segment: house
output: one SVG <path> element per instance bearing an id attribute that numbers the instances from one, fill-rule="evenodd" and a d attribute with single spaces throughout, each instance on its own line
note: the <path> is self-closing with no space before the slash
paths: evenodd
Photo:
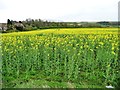
<path id="1" fill-rule="evenodd" d="M 0 31 L 6 31 L 7 29 L 7 23 L 0 23 Z"/>

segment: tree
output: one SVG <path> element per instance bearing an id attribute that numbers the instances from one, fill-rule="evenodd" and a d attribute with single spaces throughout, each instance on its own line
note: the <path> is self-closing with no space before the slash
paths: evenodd
<path id="1" fill-rule="evenodd" d="M 12 28 L 12 23 L 9 18 L 8 20 L 7 18 L 7 30 L 11 30 Z"/>
<path id="2" fill-rule="evenodd" d="M 7 24 L 12 25 L 12 23 L 9 18 L 7 21 Z"/>

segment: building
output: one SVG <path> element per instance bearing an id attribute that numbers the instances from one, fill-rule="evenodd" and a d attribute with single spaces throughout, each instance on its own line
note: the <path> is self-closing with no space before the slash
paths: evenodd
<path id="1" fill-rule="evenodd" d="M 6 31 L 7 29 L 7 23 L 0 23 L 0 31 Z"/>

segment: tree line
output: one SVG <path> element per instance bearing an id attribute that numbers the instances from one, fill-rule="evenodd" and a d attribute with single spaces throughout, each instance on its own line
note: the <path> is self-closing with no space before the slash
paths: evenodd
<path id="1" fill-rule="evenodd" d="M 38 19 L 29 19 L 31 18 L 27 19 L 23 21 L 15 21 L 8 19 L 7 22 L 7 31 L 27 31 L 41 29 L 57 28 L 87 28 L 87 27 L 89 28 L 100 27 L 98 28 L 103 27 L 117 27 L 118 25 L 118 23 L 116 22 L 107 22 L 103 21 L 99 22 L 57 22 L 44 20 Z"/>
<path id="2" fill-rule="evenodd" d="M 7 30 L 13 30 L 26 31 L 40 29 L 56 28 L 64 28 L 62 27 L 67 28 L 68 27 L 67 23 L 60 22 L 56 22 L 46 21 L 48 20 L 44 21 L 40 19 L 34 19 L 36 20 L 32 19 L 27 19 L 24 21 L 15 21 L 8 19 L 7 22 Z"/>

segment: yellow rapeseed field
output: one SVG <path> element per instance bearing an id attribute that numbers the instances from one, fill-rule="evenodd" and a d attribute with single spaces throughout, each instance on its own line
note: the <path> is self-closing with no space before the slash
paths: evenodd
<path id="1" fill-rule="evenodd" d="M 31 76 L 39 75 L 39 77 L 44 78 L 47 80 L 68 82 L 79 83 L 82 81 L 87 83 L 90 85 L 98 85 L 103 86 L 110 85 L 117 86 L 118 84 L 118 77 L 120 74 L 118 71 L 119 69 L 119 65 L 118 54 L 119 50 L 118 45 L 119 47 L 118 40 L 119 36 L 118 35 L 118 29 L 116 28 L 69 28 L 67 29 L 52 29 L 40 30 L 25 32 L 18 32 L 3 34 L 1 35 L 2 39 L 2 44 L 0 48 L 2 48 L 2 60 L 3 82 L 4 80 L 3 86 L 6 87 L 12 87 L 12 85 L 16 82 L 12 82 L 15 80 L 19 80 L 21 77 L 23 81 L 24 80 L 28 80 L 33 77 Z"/>

